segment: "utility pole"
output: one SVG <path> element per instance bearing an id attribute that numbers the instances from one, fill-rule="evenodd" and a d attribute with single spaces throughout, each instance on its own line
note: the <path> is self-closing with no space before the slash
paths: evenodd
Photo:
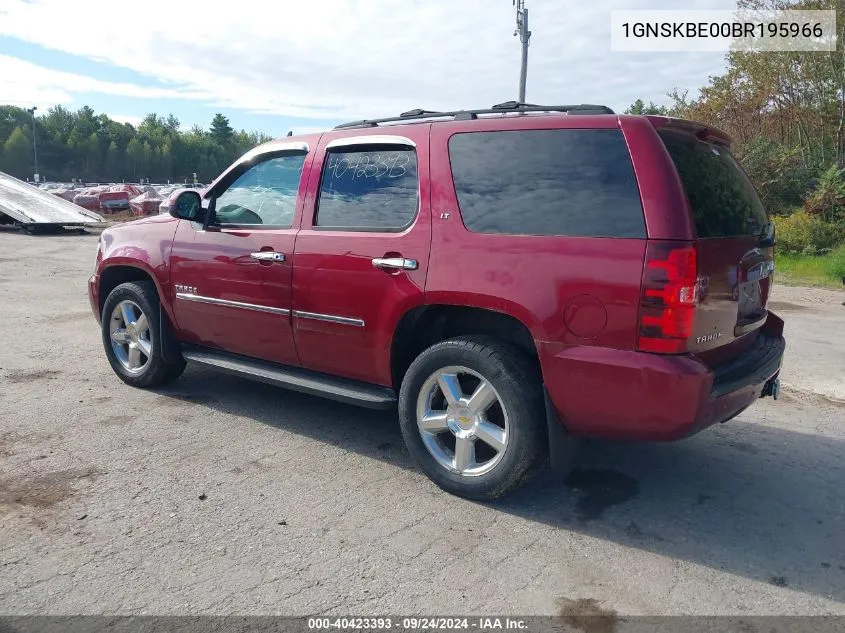
<path id="1" fill-rule="evenodd" d="M 36 122 L 35 111 L 37 110 L 37 106 L 33 106 L 32 108 L 27 109 L 27 112 L 31 114 L 32 118 L 33 125 L 32 132 L 33 148 L 34 156 L 35 176 L 34 178 L 37 184 L 39 182 L 40 178 L 38 170 L 37 156 L 36 135 Z"/>
<path id="2" fill-rule="evenodd" d="M 513 36 L 519 36 L 522 47 L 521 67 L 519 89 L 519 96 L 518 100 L 521 104 L 525 102 L 527 72 L 528 52 L 529 43 L 531 32 L 528 28 L 528 11 L 525 5 L 525 0 L 513 0 L 513 3 L 517 10 L 516 19 L 517 27 Z"/>

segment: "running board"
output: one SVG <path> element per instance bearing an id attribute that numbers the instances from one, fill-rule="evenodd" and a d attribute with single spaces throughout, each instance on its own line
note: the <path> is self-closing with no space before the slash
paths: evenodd
<path id="1" fill-rule="evenodd" d="M 183 345 L 182 354 L 186 360 L 218 369 L 224 372 L 292 390 L 323 397 L 354 405 L 376 409 L 389 409 L 396 406 L 397 400 L 395 392 L 389 388 L 306 370 L 254 359 L 211 349 Z"/>

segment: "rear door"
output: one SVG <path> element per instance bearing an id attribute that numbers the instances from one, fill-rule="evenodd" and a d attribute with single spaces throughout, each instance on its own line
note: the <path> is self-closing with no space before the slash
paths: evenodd
<path id="1" fill-rule="evenodd" d="M 689 341 L 689 351 L 700 352 L 723 347 L 761 327 L 765 321 L 774 265 L 774 259 L 769 220 L 761 202 L 751 183 L 723 141 L 706 135 L 699 129 L 697 134 L 687 128 L 668 126 L 657 130 L 676 168 L 687 197 L 697 238 L 697 257 L 699 281 L 699 305 L 695 318 L 693 335 Z"/>
<path id="2" fill-rule="evenodd" d="M 293 320 L 296 345 L 303 367 L 387 386 L 392 384 L 390 369 L 390 345 L 395 327 L 406 310 L 419 303 L 425 286 L 431 238 L 429 191 L 429 125 L 393 127 L 389 132 L 377 129 L 327 133 L 323 136 L 311 170 L 301 228 L 296 241 L 293 276 Z"/>

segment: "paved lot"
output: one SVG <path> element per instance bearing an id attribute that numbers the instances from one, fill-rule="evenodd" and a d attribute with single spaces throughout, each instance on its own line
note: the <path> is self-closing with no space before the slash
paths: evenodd
<path id="1" fill-rule="evenodd" d="M 98 330 L 88 310 L 85 282 L 93 264 L 95 236 L 32 237 L 0 230 L 0 613 L 280 613 L 556 613 L 594 604 L 624 614 L 778 614 L 845 613 L 845 404 L 791 388 L 779 402 L 762 401 L 734 421 L 673 445 L 586 444 L 577 471 L 565 482 L 546 471 L 527 488 L 498 503 L 478 504 L 444 494 L 414 469 L 403 447 L 394 415 L 356 409 L 193 368 L 170 388 L 149 393 L 127 387 L 112 374 L 101 350 Z M 792 335 L 785 379 L 801 390 L 815 384 L 814 366 L 827 367 L 818 384 L 845 368 L 842 339 L 845 293 L 779 288 L 775 300 L 794 306 L 783 311 Z"/>
<path id="2" fill-rule="evenodd" d="M 776 289 L 770 308 L 785 319 L 789 349 L 785 362 L 784 382 L 787 386 L 803 391 L 814 393 L 845 402 L 845 326 L 845 292 L 795 287 L 781 287 Z"/>

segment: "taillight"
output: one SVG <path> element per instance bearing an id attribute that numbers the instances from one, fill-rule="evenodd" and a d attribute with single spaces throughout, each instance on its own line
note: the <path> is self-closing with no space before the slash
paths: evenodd
<path id="1" fill-rule="evenodd" d="M 639 351 L 659 353 L 683 353 L 687 351 L 687 339 L 693 334 L 693 324 L 698 298 L 697 269 L 697 256 L 695 247 L 683 242 L 656 242 L 648 242 L 642 283 L 638 345 Z"/>

